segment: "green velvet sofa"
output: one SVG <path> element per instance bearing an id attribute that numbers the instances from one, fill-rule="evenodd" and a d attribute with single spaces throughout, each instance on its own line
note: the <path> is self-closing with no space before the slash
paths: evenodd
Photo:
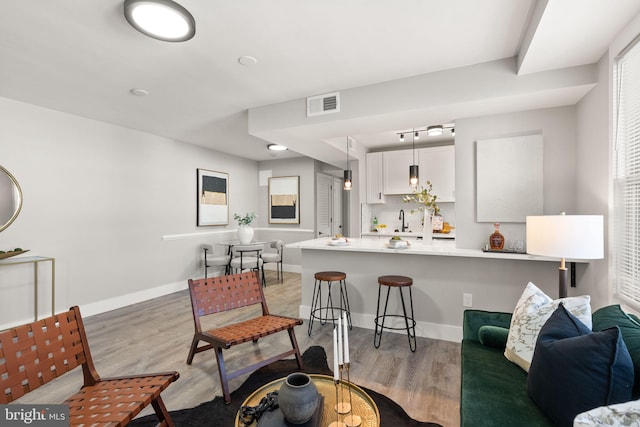
<path id="1" fill-rule="evenodd" d="M 511 318 L 511 313 L 490 312 L 477 310 L 465 310 L 463 322 L 463 337 L 461 353 L 461 398 L 460 405 L 461 427 L 506 426 L 532 427 L 553 426 L 552 422 L 541 412 L 527 394 L 527 372 L 504 357 L 504 345 L 486 345 L 480 342 L 479 333 L 482 326 L 488 325 L 509 329 Z"/>
<path id="2" fill-rule="evenodd" d="M 460 423 L 461 427 L 504 426 L 530 427 L 553 426 L 553 422 L 540 411 L 527 392 L 527 372 L 504 357 L 504 349 L 512 315 L 508 313 L 473 310 L 465 310 L 463 321 L 463 339 L 461 349 L 461 376 Z M 615 326 L 621 330 L 623 338 L 631 356 L 635 368 L 633 400 L 640 398 L 640 319 L 634 315 L 624 313 L 618 304 L 599 309 L 592 314 L 594 332 Z M 494 329 L 488 336 L 482 333 L 488 329 Z"/>

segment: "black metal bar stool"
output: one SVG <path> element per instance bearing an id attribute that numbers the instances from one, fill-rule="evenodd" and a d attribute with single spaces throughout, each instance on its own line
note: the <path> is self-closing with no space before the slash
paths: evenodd
<path id="1" fill-rule="evenodd" d="M 375 348 L 379 348 L 383 329 L 406 330 L 408 338 L 410 351 L 415 352 L 416 348 L 416 339 L 415 328 L 416 322 L 414 319 L 412 296 L 412 290 L 413 281 L 411 277 L 392 275 L 378 277 L 378 282 L 379 286 L 378 295 L 377 308 L 375 320 L 375 327 L 374 344 Z M 393 314 L 387 314 L 387 308 L 391 287 L 397 288 L 399 292 L 403 310 L 403 315 Z M 405 327 L 384 326 L 385 320 L 387 317 L 400 318 L 404 318 Z M 380 299 L 382 286 L 387 286 L 387 291 L 383 314 L 380 316 Z M 404 287 L 408 288 L 409 294 L 410 315 L 408 315 L 403 292 Z"/>
<path id="2" fill-rule="evenodd" d="M 314 274 L 315 281 L 308 327 L 308 335 L 310 336 L 312 332 L 313 324 L 314 319 L 318 319 L 323 326 L 330 319 L 334 326 L 339 316 L 346 311 L 349 330 L 352 326 L 349 303 L 345 279 L 347 275 L 343 272 L 333 271 L 323 271 Z M 334 305 L 332 294 L 332 286 L 334 282 L 338 282 L 339 290 L 339 306 Z M 322 306 L 322 282 L 327 282 L 327 293 L 326 304 Z M 323 309 L 325 312 L 323 317 L 322 313 Z M 329 311 L 331 311 L 331 317 L 329 317 Z"/>

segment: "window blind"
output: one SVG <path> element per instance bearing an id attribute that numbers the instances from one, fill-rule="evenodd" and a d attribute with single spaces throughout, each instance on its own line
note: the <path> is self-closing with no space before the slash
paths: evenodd
<path id="1" fill-rule="evenodd" d="M 634 307 L 640 308 L 640 45 L 638 37 L 616 58 L 614 74 L 614 142 L 613 223 L 614 251 L 613 260 L 615 272 L 614 277 L 614 284 L 618 296 Z"/>

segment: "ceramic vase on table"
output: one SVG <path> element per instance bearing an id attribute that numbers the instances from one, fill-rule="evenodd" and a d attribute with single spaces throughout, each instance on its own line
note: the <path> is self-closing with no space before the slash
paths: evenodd
<path id="1" fill-rule="evenodd" d="M 254 231 L 252 227 L 248 225 L 240 225 L 238 229 L 238 239 L 240 243 L 240 244 L 244 245 L 249 244 L 252 240 L 254 235 Z"/>
<path id="2" fill-rule="evenodd" d="M 288 375 L 278 392 L 278 398 L 280 409 L 288 422 L 294 424 L 303 424 L 310 420 L 314 413 L 318 402 L 318 390 L 309 375 L 299 372 Z"/>
<path id="3" fill-rule="evenodd" d="M 428 245 L 432 245 L 433 235 L 433 227 L 432 223 L 433 211 L 428 209 L 424 209 L 423 230 L 423 244 Z"/>

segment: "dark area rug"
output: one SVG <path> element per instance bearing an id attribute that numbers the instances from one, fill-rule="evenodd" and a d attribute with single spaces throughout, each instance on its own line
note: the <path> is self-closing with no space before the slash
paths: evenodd
<path id="1" fill-rule="evenodd" d="M 222 396 L 216 396 L 213 400 L 201 404 L 194 408 L 178 410 L 170 412 L 172 419 L 177 427 L 233 427 L 236 415 L 242 402 L 258 388 L 267 383 L 285 376 L 298 370 L 295 359 L 279 361 L 253 372 L 241 386 L 231 394 L 232 403 L 226 405 Z M 368 393 L 378 406 L 381 418 L 381 427 L 442 427 L 438 424 L 417 421 L 409 417 L 405 411 L 397 404 L 385 396 L 367 388 L 361 387 L 364 391 Z M 323 348 L 318 346 L 312 346 L 303 353 L 303 360 L 306 373 L 333 375 L 327 363 L 327 357 Z M 154 414 L 133 420 L 128 426 L 133 427 L 150 427 L 157 425 L 157 418 Z"/>

